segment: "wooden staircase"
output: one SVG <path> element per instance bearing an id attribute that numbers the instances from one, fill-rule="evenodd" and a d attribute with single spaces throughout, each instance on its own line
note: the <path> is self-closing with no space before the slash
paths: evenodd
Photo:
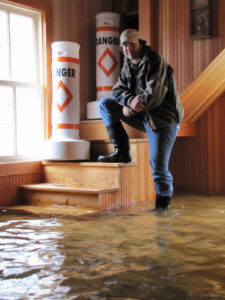
<path id="1" fill-rule="evenodd" d="M 100 210 L 109 210 L 121 207 L 126 207 L 138 201 L 150 199 L 154 199 L 155 195 L 151 170 L 149 164 L 149 156 L 148 143 L 147 139 L 131 139 L 130 142 L 132 158 L 132 162 L 127 164 L 119 163 L 100 163 L 95 161 L 98 155 L 104 153 L 110 153 L 113 149 L 112 144 L 107 140 L 92 140 L 91 145 L 91 161 L 87 162 L 64 162 L 42 161 L 44 183 L 40 183 L 20 186 L 22 208 L 26 207 L 44 207 L 49 208 L 49 206 L 71 207 L 79 209 L 92 209 L 94 212 Z M 94 127 L 89 121 L 90 127 Z M 18 205 L 17 209 L 21 208 Z"/>

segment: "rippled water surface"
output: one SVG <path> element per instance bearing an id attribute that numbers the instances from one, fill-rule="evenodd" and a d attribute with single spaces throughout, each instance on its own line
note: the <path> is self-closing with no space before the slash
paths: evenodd
<path id="1" fill-rule="evenodd" d="M 12 211 L 0 210 L 0 299 L 95 299 L 148 299 L 173 300 L 194 299 L 198 300 L 217 299 L 225 299 L 225 197 L 212 197 L 176 196 L 170 210 L 162 212 L 152 212 L 148 210 L 154 206 L 150 203 L 142 203 L 125 210 L 79 218 L 77 217 L 49 216 L 26 214 L 16 214 Z"/>

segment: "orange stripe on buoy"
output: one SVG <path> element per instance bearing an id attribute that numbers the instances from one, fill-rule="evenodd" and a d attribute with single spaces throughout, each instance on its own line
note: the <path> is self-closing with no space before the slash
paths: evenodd
<path id="1" fill-rule="evenodd" d="M 100 91 L 111 91 L 113 87 L 114 86 L 99 86 L 101 87 L 97 87 L 97 91 L 99 92 Z"/>
<path id="2" fill-rule="evenodd" d="M 114 26 L 99 26 L 101 27 L 97 27 L 96 29 L 97 33 L 99 31 L 119 31 L 119 28 Z"/>
<path id="3" fill-rule="evenodd" d="M 57 61 L 60 62 L 70 62 L 78 64 L 80 63 L 79 59 L 71 57 L 57 57 Z"/>
<path id="4" fill-rule="evenodd" d="M 66 124 L 61 123 L 57 124 L 57 129 L 74 129 L 78 130 L 79 128 L 79 124 Z"/>

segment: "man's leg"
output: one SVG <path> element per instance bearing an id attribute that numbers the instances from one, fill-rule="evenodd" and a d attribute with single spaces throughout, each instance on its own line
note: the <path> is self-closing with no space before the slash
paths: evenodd
<path id="1" fill-rule="evenodd" d="M 138 129 L 142 126 L 142 130 L 144 130 L 143 125 L 137 125 L 142 123 L 137 120 L 140 118 L 134 117 L 130 117 L 128 118 L 124 116 L 122 111 L 123 107 L 116 102 L 113 98 L 102 98 L 99 103 L 99 110 L 102 117 L 103 123 L 105 124 L 110 140 L 114 145 L 115 149 L 114 153 L 107 155 L 102 155 L 98 157 L 98 161 L 105 162 L 122 162 L 126 163 L 131 161 L 129 141 L 129 138 L 120 120 L 122 120 L 134 127 Z"/>
<path id="2" fill-rule="evenodd" d="M 176 124 L 169 127 L 162 128 L 155 130 L 150 130 L 147 125 L 145 125 L 146 131 L 148 135 L 150 151 L 150 164 L 152 168 L 152 175 L 153 175 L 156 194 L 156 208 L 167 208 L 170 203 L 171 198 L 173 194 L 173 178 L 168 168 L 171 151 L 176 138 L 177 133 L 180 125 Z"/>

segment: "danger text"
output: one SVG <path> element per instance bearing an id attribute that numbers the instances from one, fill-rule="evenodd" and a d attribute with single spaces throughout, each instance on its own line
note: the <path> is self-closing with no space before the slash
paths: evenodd
<path id="1" fill-rule="evenodd" d="M 100 38 L 96 38 L 96 45 L 102 45 L 106 44 L 113 45 L 119 45 L 119 38 L 115 37 L 98 37 Z"/>
<path id="2" fill-rule="evenodd" d="M 53 70 L 53 76 L 56 77 L 74 77 L 75 79 L 75 69 L 69 68 L 55 68 L 57 69 Z"/>

